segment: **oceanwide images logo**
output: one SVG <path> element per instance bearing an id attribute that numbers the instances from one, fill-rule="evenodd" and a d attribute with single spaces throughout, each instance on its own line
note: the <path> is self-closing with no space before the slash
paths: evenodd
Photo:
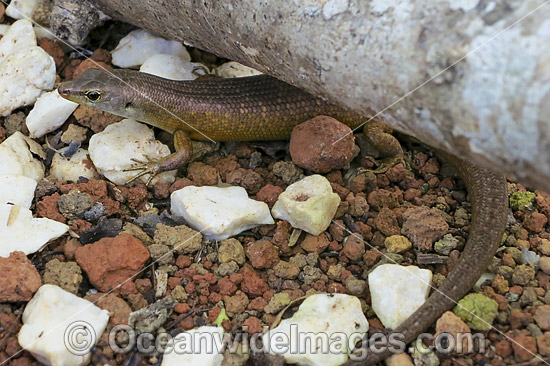
<path id="1" fill-rule="evenodd" d="M 168 333 L 139 333 L 127 325 L 117 325 L 109 331 L 109 347 L 116 353 L 122 354 L 137 351 L 144 355 L 173 353 L 182 354 L 215 354 L 228 351 L 232 353 L 269 353 L 283 356 L 294 355 L 348 355 L 351 360 L 362 361 L 371 353 L 377 354 L 385 352 L 400 353 L 406 351 L 405 336 L 400 333 L 383 334 L 378 332 L 366 338 L 362 333 L 353 333 L 349 334 L 340 332 L 327 333 L 301 332 L 295 324 L 290 326 L 290 333 L 271 331 L 265 328 L 263 333 L 249 334 L 244 326 L 243 332 L 234 334 L 218 332 L 182 332 L 175 335 Z M 485 352 L 485 340 L 483 334 L 459 333 L 452 335 L 448 333 L 441 333 L 436 337 L 429 333 L 422 333 L 411 344 L 410 352 L 414 351 L 424 353 L 435 351 L 441 354 L 455 353 L 460 354 L 470 353 L 475 350 Z M 64 338 L 67 349 L 73 354 L 82 356 L 90 352 L 97 340 L 96 332 L 90 324 L 78 320 L 67 327 Z M 212 329 L 221 329 L 213 327 L 205 327 Z"/>

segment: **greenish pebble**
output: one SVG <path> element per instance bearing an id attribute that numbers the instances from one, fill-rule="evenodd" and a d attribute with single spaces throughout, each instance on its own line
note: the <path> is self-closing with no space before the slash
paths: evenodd
<path id="1" fill-rule="evenodd" d="M 518 300 L 520 296 L 519 294 L 516 294 L 508 292 L 508 293 L 505 294 L 505 298 L 510 302 L 514 302 L 518 301 Z"/>
<path id="2" fill-rule="evenodd" d="M 404 259 L 402 255 L 395 253 L 386 253 L 385 252 L 384 257 L 379 263 L 380 264 L 387 263 L 394 264 L 398 264 L 402 263 Z"/>
<path id="3" fill-rule="evenodd" d="M 510 197 L 510 205 L 513 210 L 518 210 L 523 211 L 531 209 L 533 205 L 536 195 L 532 192 L 514 192 Z"/>
<path id="4" fill-rule="evenodd" d="M 453 310 L 456 315 L 466 322 L 468 326 L 472 329 L 486 331 L 490 330 L 493 322 L 498 313 L 498 303 L 495 301 L 481 294 L 469 294 L 463 298 Z"/>
<path id="5" fill-rule="evenodd" d="M 385 239 L 384 244 L 388 252 L 393 253 L 402 253 L 406 251 L 412 247 L 412 244 L 409 239 L 401 235 L 391 235 Z"/>
<path id="6" fill-rule="evenodd" d="M 278 293 L 273 296 L 268 304 L 264 307 L 264 311 L 269 314 L 274 314 L 280 311 L 281 310 L 291 302 L 290 297 L 288 293 Z"/>
<path id="7" fill-rule="evenodd" d="M 434 249 L 438 254 L 445 255 L 449 255 L 452 250 L 456 249 L 459 243 L 459 240 L 454 237 L 450 234 L 446 234 L 443 238 L 437 241 L 434 245 Z"/>

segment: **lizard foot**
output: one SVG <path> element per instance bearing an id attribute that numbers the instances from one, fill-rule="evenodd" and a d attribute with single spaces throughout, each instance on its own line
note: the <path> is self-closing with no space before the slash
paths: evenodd
<path id="1" fill-rule="evenodd" d="M 150 175 L 146 183 L 146 186 L 149 186 L 152 181 L 154 177 L 163 171 L 163 159 L 157 160 L 149 159 L 151 158 L 147 157 L 147 161 L 143 161 L 138 159 L 132 158 L 132 161 L 140 164 L 140 165 L 122 170 L 125 172 L 132 171 L 140 171 L 140 172 L 128 180 L 125 184 L 129 184 L 142 177 L 148 174 Z"/>

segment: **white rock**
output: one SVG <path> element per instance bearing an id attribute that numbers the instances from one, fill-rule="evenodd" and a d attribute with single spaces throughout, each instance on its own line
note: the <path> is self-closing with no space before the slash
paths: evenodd
<path id="1" fill-rule="evenodd" d="M 384 264 L 375 268 L 369 275 L 368 280 L 372 304 L 373 309 L 384 326 L 395 329 L 425 302 L 428 297 L 431 284 L 432 275 L 431 271 L 414 266 L 403 266 L 395 264 Z"/>
<path id="2" fill-rule="evenodd" d="M 31 138 L 38 138 L 43 136 L 48 133 L 53 131 L 62 126 L 67 119 L 74 111 L 77 108 L 78 104 L 65 99 L 61 97 L 56 88 L 56 90 L 42 94 L 37 100 L 33 108 L 29 113 L 26 119 L 26 125 L 29 130 Z"/>
<path id="3" fill-rule="evenodd" d="M 369 327 L 367 320 L 362 311 L 360 302 L 357 297 L 343 294 L 317 294 L 309 297 L 300 305 L 299 309 L 291 318 L 283 320 L 277 327 L 263 335 L 262 340 L 269 353 L 282 355 L 288 363 L 313 366 L 337 366 L 347 361 L 348 355 L 355 347 L 355 343 L 363 338 Z M 321 348 L 313 351 L 311 345 L 317 345 L 321 344 Z M 311 342 L 309 344 L 304 341 L 309 338 Z"/>
<path id="4" fill-rule="evenodd" d="M 109 125 L 105 130 L 92 136 L 89 143 L 89 155 L 99 173 L 104 175 L 108 179 L 116 184 L 123 185 L 130 179 L 140 172 L 138 171 L 124 171 L 122 170 L 141 165 L 131 160 L 132 158 L 145 162 L 148 157 L 153 160 L 157 160 L 171 153 L 169 148 L 154 138 L 154 133 L 152 129 L 143 124 L 131 119 L 125 119 L 117 123 Z M 176 170 L 161 173 L 153 179 L 152 184 L 163 183 L 171 184 L 175 180 Z M 146 183 L 150 175 L 146 175 L 137 180 L 138 183 Z"/>
<path id="5" fill-rule="evenodd" d="M 31 22 L 27 20 L 20 20 L 13 23 L 8 29 L 0 41 L 0 63 L 9 55 L 20 51 L 24 51 L 37 46 L 35 34 Z"/>
<path id="6" fill-rule="evenodd" d="M 0 175 L 0 191 L 2 194 L 0 197 L 0 204 L 4 204 L 8 203 L 24 207 L 24 208 L 29 209 L 31 205 L 34 196 L 34 192 L 37 184 L 35 180 L 22 175 Z"/>
<path id="7" fill-rule="evenodd" d="M 88 179 L 95 179 L 99 177 L 99 175 L 94 167 L 91 163 L 90 157 L 87 150 L 83 149 L 79 149 L 76 153 L 69 158 L 67 158 L 60 154 L 66 151 L 69 147 L 66 147 L 59 150 L 60 153 L 55 154 L 52 161 L 50 172 L 56 179 L 56 180 L 64 183 L 69 182 L 74 182 L 78 181 L 79 177 L 84 177 Z"/>
<path id="8" fill-rule="evenodd" d="M 16 108 L 34 103 L 43 90 L 53 88 L 56 76 L 54 60 L 40 47 L 36 46 L 36 38 L 32 25 L 28 20 L 22 19 L 14 23 L 0 41 L 0 116 L 7 116 Z"/>
<path id="9" fill-rule="evenodd" d="M 0 146 L 0 175 L 12 174 L 13 175 L 23 175 L 36 181 L 38 181 L 42 179 L 44 175 L 44 167 L 42 163 L 33 157 L 23 135 L 18 131 L 17 131 L 4 141 Z"/>
<path id="10" fill-rule="evenodd" d="M 278 201 L 274 205 L 272 209 L 272 213 L 275 218 L 286 220 L 290 223 L 292 227 L 301 229 L 313 235 L 318 235 L 328 227 L 340 203 L 340 199 L 338 195 L 332 191 L 332 187 L 327 179 L 320 175 L 311 175 L 287 187 L 285 191 L 279 195 Z"/>
<path id="11" fill-rule="evenodd" d="M 10 17 L 14 19 L 21 19 L 32 18 L 33 11 L 37 5 L 44 0 L 12 0 L 8 6 L 5 10 L 5 14 Z"/>
<path id="12" fill-rule="evenodd" d="M 259 225 L 270 224 L 274 223 L 269 211 L 267 204 L 249 198 L 245 189 L 241 187 L 227 187 L 223 188 L 208 186 L 200 187 L 188 186 L 171 193 L 171 209 L 173 214 L 184 217 L 190 226 L 197 230 L 210 239 L 222 240 Z"/>
<path id="13" fill-rule="evenodd" d="M 155 54 L 150 57 L 144 62 L 140 68 L 140 71 L 146 73 L 173 80 L 193 80 L 198 77 L 193 72 L 194 69 L 201 66 L 200 64 L 194 63 L 176 56 L 168 54 Z"/>
<path id="14" fill-rule="evenodd" d="M 22 317 L 23 325 L 19 331 L 18 340 L 21 347 L 32 353 L 37 360 L 45 365 L 66 366 L 77 366 L 87 364 L 91 355 L 90 351 L 105 330 L 109 319 L 108 311 L 99 308 L 89 301 L 78 297 L 54 285 L 43 285 L 36 293 L 26 307 Z"/>
<path id="15" fill-rule="evenodd" d="M 161 366 L 174 366 L 189 365 L 212 366 L 221 366 L 223 359 L 223 355 L 221 352 L 223 345 L 223 328 L 211 326 L 203 326 L 196 329 L 192 329 L 188 331 L 180 333 L 168 342 L 167 348 L 163 356 Z"/>
<path id="16" fill-rule="evenodd" d="M 4 203 L 0 205 L 0 246 L 0 257 L 9 257 L 10 253 L 17 250 L 29 254 L 39 251 L 43 247 L 51 240 L 58 238 L 64 234 L 69 230 L 69 226 L 53 220 L 45 218 L 33 218 L 30 210 L 24 207 Z"/>
<path id="17" fill-rule="evenodd" d="M 112 64 L 124 68 L 133 67 L 141 65 L 152 55 L 157 54 L 167 54 L 174 55 L 184 60 L 190 61 L 190 56 L 182 42 L 167 40 L 144 30 L 139 29 L 131 32 L 128 35 L 121 39 L 116 48 L 112 52 Z"/>
<path id="18" fill-rule="evenodd" d="M 257 75 L 261 75 L 262 72 L 234 61 L 233 61 L 222 64 L 214 70 L 216 74 L 224 78 L 230 78 L 243 77 Z"/>

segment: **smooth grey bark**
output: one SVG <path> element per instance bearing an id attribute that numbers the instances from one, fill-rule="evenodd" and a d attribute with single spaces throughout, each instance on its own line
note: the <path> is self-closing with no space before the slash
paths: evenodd
<path id="1" fill-rule="evenodd" d="M 414 0 L 143 0 L 90 0 L 97 8 L 111 16 L 254 67 L 304 89 L 359 111 L 374 110 L 381 113 L 388 124 L 432 146 L 440 147 L 464 158 L 503 173 L 529 186 L 550 191 L 550 41 L 550 6 L 542 0 L 469 0 L 440 1 Z"/>

